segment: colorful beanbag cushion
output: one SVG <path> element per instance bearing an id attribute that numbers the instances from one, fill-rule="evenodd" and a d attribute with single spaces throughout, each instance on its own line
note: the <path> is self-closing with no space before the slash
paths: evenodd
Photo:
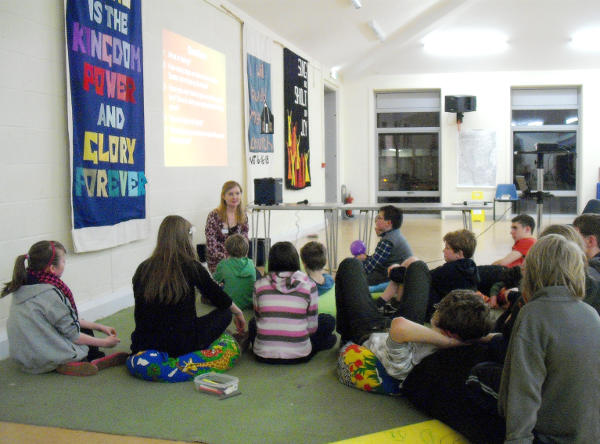
<path id="1" fill-rule="evenodd" d="M 339 381 L 344 385 L 366 391 L 375 393 L 393 395 L 399 395 L 400 391 L 401 381 L 390 376 L 376 356 L 366 347 L 350 342 L 342 347 L 338 358 L 337 369 Z"/>
<path id="2" fill-rule="evenodd" d="M 167 353 L 154 350 L 141 351 L 129 357 L 126 362 L 129 372 L 134 376 L 149 381 L 172 382 L 182 382 L 192 380 L 196 375 L 212 371 L 219 372 L 224 372 L 232 367 L 237 360 L 242 355 L 237 343 L 231 335 L 224 333 L 206 349 L 189 353 L 176 358 L 169 357 Z"/>

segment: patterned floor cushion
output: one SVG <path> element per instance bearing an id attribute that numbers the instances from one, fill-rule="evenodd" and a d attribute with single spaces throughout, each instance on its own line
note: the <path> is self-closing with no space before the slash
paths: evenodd
<path id="1" fill-rule="evenodd" d="M 390 376 L 385 370 L 382 364 L 377 358 L 368 348 L 349 342 L 342 347 L 338 358 L 337 369 L 339 381 L 344 385 L 366 391 L 381 394 L 396 395 L 400 395 L 400 381 Z"/>
<path id="2" fill-rule="evenodd" d="M 172 382 L 180 382 L 192 380 L 196 375 L 212 371 L 219 372 L 224 372 L 232 367 L 241 354 L 238 344 L 233 337 L 225 332 L 205 350 L 193 352 L 174 358 L 163 352 L 152 350 L 141 351 L 129 357 L 126 363 L 129 372 L 134 376 L 149 381 Z"/>

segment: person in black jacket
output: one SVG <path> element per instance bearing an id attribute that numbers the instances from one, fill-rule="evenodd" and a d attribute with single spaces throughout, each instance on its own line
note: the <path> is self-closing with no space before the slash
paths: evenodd
<path id="1" fill-rule="evenodd" d="M 165 352 L 174 357 L 206 348 L 224 332 L 233 318 L 238 334 L 242 334 L 247 325 L 242 312 L 218 284 L 213 280 L 208 272 L 199 261 L 191 242 L 192 226 L 189 221 L 180 216 L 171 215 L 166 217 L 160 225 L 156 247 L 151 256 L 139 265 L 132 280 L 134 293 L 135 305 L 134 311 L 135 329 L 131 336 L 131 353 L 149 349 Z M 197 289 L 217 307 L 202 317 L 197 316 L 195 304 Z"/>
<path id="2" fill-rule="evenodd" d="M 436 304 L 449 292 L 456 289 L 467 289 L 476 291 L 479 277 L 476 265 L 472 259 L 477 243 L 474 233 L 464 229 L 447 233 L 443 239 L 445 244 L 443 252 L 445 264 L 430 271 L 431 277 L 431 283 L 427 305 L 426 322 L 430 319 Z M 392 306 L 401 301 L 405 290 L 403 284 L 406 271 L 411 264 L 419 260 L 415 257 L 411 257 L 399 265 L 393 265 L 388 270 L 391 282 L 380 299 L 379 305 L 383 306 L 395 296 Z"/>

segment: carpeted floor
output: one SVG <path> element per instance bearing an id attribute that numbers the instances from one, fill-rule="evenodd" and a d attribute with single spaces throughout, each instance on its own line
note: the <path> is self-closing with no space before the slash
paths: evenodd
<path id="1" fill-rule="evenodd" d="M 240 378 L 241 395 L 223 400 L 195 391 L 193 382 L 172 384 L 147 382 L 130 377 L 125 367 L 107 369 L 92 377 L 80 378 L 56 374 L 30 375 L 20 372 L 12 360 L 0 361 L 0 420 L 21 423 L 69 428 L 108 433 L 212 443 L 325 443 L 381 431 L 430 419 L 416 410 L 404 399 L 370 394 L 346 387 L 339 383 L 335 371 L 337 348 L 319 353 L 310 363 L 293 366 L 273 366 L 257 363 L 248 352 L 229 373 Z M 116 328 L 123 341 L 116 349 L 128 351 L 130 334 L 133 328 L 133 308 L 127 308 L 101 321 Z"/>

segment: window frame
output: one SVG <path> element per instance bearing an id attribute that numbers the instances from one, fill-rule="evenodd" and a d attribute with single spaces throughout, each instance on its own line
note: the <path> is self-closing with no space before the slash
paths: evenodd
<path id="1" fill-rule="evenodd" d="M 412 90 L 374 91 L 375 124 L 374 139 L 374 162 L 375 168 L 374 181 L 375 197 L 378 202 L 380 198 L 435 198 L 439 201 L 441 194 L 441 121 L 442 117 L 441 112 L 441 90 Z M 389 191 L 380 191 L 380 157 L 379 136 L 383 134 L 436 134 L 438 145 L 437 149 L 438 153 L 437 190 L 429 191 L 403 190 Z M 436 127 L 378 127 L 378 114 L 383 113 L 391 114 L 394 113 L 413 113 L 415 112 L 433 112 L 438 113 L 439 117 L 440 126 Z M 398 103 L 403 100 L 401 96 L 406 95 L 405 101 L 410 103 L 398 106 L 390 107 L 380 107 L 378 104 L 378 96 L 386 94 L 398 94 Z M 437 106 L 430 105 L 426 106 L 416 104 L 411 100 L 411 96 L 415 97 L 429 95 L 431 100 L 437 102 Z"/>

